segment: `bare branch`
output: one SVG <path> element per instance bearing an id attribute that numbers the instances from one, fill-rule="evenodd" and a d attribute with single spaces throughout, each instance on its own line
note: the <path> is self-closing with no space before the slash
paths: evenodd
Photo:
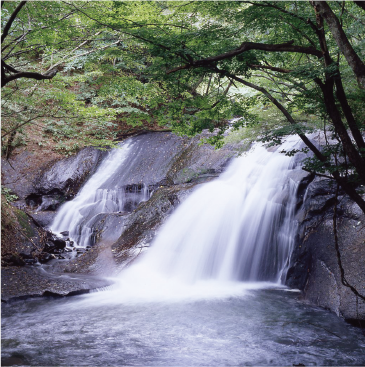
<path id="1" fill-rule="evenodd" d="M 250 67 L 250 68 L 267 69 L 274 71 L 280 72 L 283 73 L 289 73 L 293 70 L 288 69 L 275 67 L 271 66 L 260 65 L 252 64 L 250 64 L 246 65 Z"/>

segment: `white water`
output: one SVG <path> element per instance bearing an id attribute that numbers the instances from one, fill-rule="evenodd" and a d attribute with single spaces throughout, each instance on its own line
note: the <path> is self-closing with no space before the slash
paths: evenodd
<path id="1" fill-rule="evenodd" d="M 203 185 L 195 191 L 182 203 L 161 228 L 150 249 L 142 254 L 139 260 L 122 272 L 117 280 L 118 285 L 108 292 L 91 297 L 99 298 L 97 302 L 137 302 L 225 297 L 245 294 L 247 289 L 279 286 L 281 279 L 285 277 L 286 270 L 296 228 L 296 224 L 293 218 L 297 185 L 290 177 L 293 170 L 293 159 L 277 152 L 270 152 L 258 145 L 245 155 L 233 160 L 226 172 L 212 182 Z M 297 137 L 291 137 L 281 148 L 288 150 L 299 144 Z"/>
<path id="2" fill-rule="evenodd" d="M 160 231 L 153 245 L 140 260 L 120 275 L 118 283 L 113 290 L 59 299 L 37 298 L 30 300 L 4 304 L 2 308 L 2 365 L 18 364 L 37 366 L 125 366 L 129 365 L 158 366 L 192 366 L 337 365 L 364 365 L 365 340 L 360 330 L 348 325 L 334 314 L 299 302 L 296 296 L 273 283 L 285 275 L 287 258 L 290 251 L 295 224 L 293 217 L 296 184 L 288 177 L 293 175 L 291 159 L 278 153 L 271 153 L 258 146 L 254 151 L 234 161 L 225 173 L 214 182 L 203 185 L 184 202 Z M 295 140 L 287 143 L 284 150 L 295 146 Z M 64 217 L 77 215 L 71 211 L 65 211 Z M 95 181 L 95 185 L 85 185 L 91 189 L 100 187 Z M 73 203 L 69 209 L 82 207 Z M 98 172 L 100 180 L 106 178 Z M 268 283 L 256 280 L 271 280 Z"/>
<path id="3" fill-rule="evenodd" d="M 122 272 L 116 281 L 120 285 L 115 288 L 109 298 L 104 291 L 102 297 L 107 301 L 134 301 L 226 296 L 230 294 L 241 294 L 246 289 L 267 287 L 269 282 L 278 286 L 285 277 L 296 227 L 293 217 L 294 212 L 297 184 L 291 177 L 294 169 L 293 159 L 278 152 L 282 149 L 289 150 L 300 144 L 297 137 L 290 137 L 278 150 L 271 152 L 258 144 L 244 155 L 233 160 L 226 171 L 217 179 L 198 188 L 182 203 L 161 228 L 150 249 L 146 251 L 127 269 Z M 118 188 L 106 189 L 101 187 L 108 187 L 105 182 L 118 182 L 118 171 L 133 153 L 133 144 L 126 143 L 123 148 L 112 151 L 107 159 L 87 183 L 74 200 L 64 205 L 59 212 L 52 226 L 53 231 L 70 230 L 70 237 L 75 239 L 80 246 L 90 243 L 92 219 L 101 212 L 115 212 L 122 210 L 123 198 L 119 193 Z"/>
<path id="4" fill-rule="evenodd" d="M 78 194 L 73 200 L 66 203 L 59 210 L 50 228 L 54 233 L 58 234 L 63 231 L 69 231 L 69 236 L 71 240 L 75 241 L 78 246 L 85 247 L 91 243 L 92 231 L 92 225 L 96 216 L 101 213 L 113 213 L 122 211 L 125 204 L 125 191 L 123 187 L 123 182 L 117 179 L 120 170 L 132 150 L 133 145 L 129 139 L 118 148 L 111 151 L 95 173 L 87 182 Z M 146 200 L 148 194 L 146 190 L 144 190 L 138 201 Z M 112 186 L 109 185 L 103 186 L 108 181 L 115 181 Z"/>

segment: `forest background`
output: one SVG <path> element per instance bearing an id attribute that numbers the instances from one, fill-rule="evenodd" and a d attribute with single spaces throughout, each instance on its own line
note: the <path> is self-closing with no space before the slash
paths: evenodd
<path id="1" fill-rule="evenodd" d="M 112 147 L 122 138 L 143 131 L 170 130 L 177 134 L 194 136 L 206 128 L 215 133 L 207 140 L 218 148 L 228 141 L 245 139 L 249 142 L 258 140 L 278 145 L 287 134 L 298 134 L 307 146 L 302 150 L 313 154 L 304 161 L 304 169 L 319 175 L 333 179 L 365 212 L 365 202 L 362 195 L 365 182 L 365 103 L 365 70 L 364 59 L 365 3 L 354 1 L 329 2 L 203 1 L 153 1 L 149 2 L 127 1 L 20 1 L 2 1 L 2 109 L 2 153 L 7 160 L 17 147 L 37 144 L 37 149 L 70 155 L 85 146 Z M 325 135 L 320 145 L 313 145 L 304 135 L 319 130 Z M 7 201 L 15 198 L 7 188 L 1 187 Z M 224 133 L 228 127 L 234 130 L 227 138 Z M 282 152 L 292 156 L 298 151 Z M 235 116 L 233 127 L 228 123 Z"/>

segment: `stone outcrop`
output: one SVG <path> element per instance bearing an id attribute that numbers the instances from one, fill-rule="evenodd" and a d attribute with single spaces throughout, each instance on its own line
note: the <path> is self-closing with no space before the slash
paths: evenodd
<path id="1" fill-rule="evenodd" d="M 355 295 L 350 289 L 342 284 L 340 269 L 335 244 L 333 221 L 335 198 L 335 189 L 333 184 L 330 180 L 315 178 L 308 186 L 304 185 L 299 193 L 299 198 L 303 200 L 303 204 L 297 215 L 299 223 L 299 228 L 291 260 L 291 266 L 288 272 L 286 284 L 291 287 L 303 290 L 303 295 L 306 300 L 332 311 L 349 321 L 360 320 L 365 320 L 365 304 L 363 300 Z M 365 295 L 365 217 L 358 206 L 340 192 L 337 213 L 338 239 L 341 261 L 347 282 L 357 289 L 360 294 Z M 310 181 L 309 176 L 305 180 Z"/>
<path id="2" fill-rule="evenodd" d="M 94 245 L 91 249 L 69 263 L 62 269 L 69 272 L 84 273 L 94 273 L 107 275 L 119 268 L 127 265 L 145 248 L 149 246 L 158 228 L 173 210 L 191 191 L 196 184 L 206 182 L 219 175 L 232 157 L 236 154 L 240 145 L 228 146 L 216 151 L 212 146 L 200 143 L 201 135 L 191 139 L 177 136 L 171 133 L 160 132 L 143 134 L 133 138 L 133 150 L 132 156 L 128 156 L 128 161 L 121 167 L 117 177 L 118 182 L 114 182 L 114 177 L 102 185 L 107 188 L 123 183 L 125 205 L 122 213 L 102 213 L 94 217 L 91 222 Z M 139 203 L 137 199 L 144 187 L 148 190 L 151 196 L 149 200 Z"/>
<path id="3" fill-rule="evenodd" d="M 32 181 L 23 179 L 12 186 L 9 179 L 5 182 L 21 199 L 18 204 L 26 209 L 28 214 L 18 211 L 28 221 L 23 223 L 32 233 L 32 241 L 19 239 L 15 253 L 23 255 L 14 257 L 12 251 L 8 251 L 7 265 L 4 269 L 3 300 L 29 295 L 56 294 L 62 295 L 84 292 L 101 284 L 95 275 L 111 276 L 130 263 L 149 247 L 159 228 L 179 204 L 201 183 L 207 182 L 221 173 L 229 161 L 239 150 L 240 146 L 227 146 L 219 151 L 208 145 L 199 144 L 200 137 L 189 139 L 164 132 L 144 134 L 133 138 L 133 154 L 116 179 L 123 183 L 126 205 L 122 212 L 97 214 L 92 220 L 92 247 L 80 252 L 70 260 L 52 260 L 46 263 L 46 272 L 42 275 L 37 267 L 24 266 L 32 255 L 45 250 L 33 245 L 41 241 L 39 228 L 48 226 L 52 222 L 55 210 L 63 200 L 71 199 L 94 171 L 105 154 L 92 148 L 84 149 L 76 156 L 59 161 L 47 166 Z M 338 259 L 334 244 L 333 223 L 333 210 L 335 202 L 334 186 L 329 180 L 317 178 L 298 171 L 292 180 L 299 182 L 297 212 L 298 229 L 286 281 L 288 286 L 302 290 L 304 298 L 310 302 L 331 310 L 348 321 L 365 320 L 365 305 L 350 289 L 342 284 Z M 338 209 L 338 230 L 341 259 L 347 281 L 365 296 L 365 217 L 359 208 L 340 191 Z M 139 202 L 138 196 L 145 188 L 151 196 L 148 201 Z M 26 284 L 19 292 L 14 285 L 9 288 L 13 281 Z M 59 250 L 53 245 L 57 239 L 52 239 L 49 254 Z M 36 290 L 27 279 L 34 280 L 39 286 Z M 58 276 L 66 273 L 74 274 L 67 278 Z"/>
<path id="4" fill-rule="evenodd" d="M 86 276 L 75 274 L 71 275 L 61 274 L 46 271 L 37 267 L 13 267 L 2 268 L 1 277 L 2 279 L 1 300 L 7 302 L 14 299 L 19 299 L 31 297 L 48 296 L 66 296 L 87 293 L 92 289 L 103 288 L 111 284 L 106 280 L 98 277 Z"/>
<path id="5" fill-rule="evenodd" d="M 68 273 L 107 275 L 111 275 L 132 261 L 145 248 L 149 246 L 158 228 L 171 213 L 176 206 L 192 191 L 195 185 L 208 181 L 220 174 L 233 156 L 237 154 L 238 145 L 216 150 L 210 145 L 200 144 L 201 136 L 190 139 L 163 132 L 164 133 L 147 133 L 133 138 L 133 157 L 129 157 L 127 164 L 120 173 L 117 179 L 123 182 L 126 200 L 126 212 L 112 213 L 100 213 L 93 218 L 92 230 L 93 246 L 85 251 L 78 251 L 77 256 L 70 260 L 59 260 L 45 259 L 47 271 L 44 277 L 48 278 L 56 274 Z M 19 185 L 10 188 L 22 199 L 16 203 L 18 207 L 23 208 L 38 226 L 47 227 L 52 222 L 57 208 L 65 200 L 72 199 L 85 181 L 96 169 L 104 153 L 92 148 L 85 148 L 73 157 L 57 161 L 42 168 L 41 172 L 25 185 L 26 190 L 21 190 Z M 28 288 L 29 295 L 42 295 L 41 286 L 37 292 L 26 286 L 23 293 L 17 295 L 15 290 L 10 296 L 9 290 L 3 289 L 5 299 L 25 295 Z M 138 204 L 135 197 L 146 186 L 151 196 L 150 200 Z M 70 287 L 69 292 L 85 291 L 85 287 L 76 282 Z M 26 276 L 27 272 L 24 267 L 11 267 L 14 273 Z M 61 287 L 62 276 L 56 286 L 62 290 L 59 294 L 67 294 L 67 286 Z M 54 256 L 55 251 L 52 240 L 48 246 L 50 255 Z M 46 292 L 56 293 L 55 288 L 51 290 L 47 288 Z M 96 288 L 91 280 L 88 288 Z M 46 251 L 46 240 L 41 247 Z M 47 284 L 41 280 L 38 284 Z M 42 276 L 37 273 L 36 277 Z M 6 273 L 4 279 L 8 278 Z"/>
<path id="6" fill-rule="evenodd" d="M 77 155 L 64 159 L 60 160 L 51 166 L 46 168 L 34 179 L 32 191 L 25 199 L 28 206 L 37 210 L 37 212 L 50 210 L 54 212 L 63 201 L 72 199 L 77 193 L 82 185 L 95 171 L 101 159 L 106 154 L 95 148 L 90 147 L 82 149 Z"/>

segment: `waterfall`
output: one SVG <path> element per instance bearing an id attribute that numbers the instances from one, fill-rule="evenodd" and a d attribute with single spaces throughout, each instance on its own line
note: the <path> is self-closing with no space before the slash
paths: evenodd
<path id="1" fill-rule="evenodd" d="M 203 185 L 191 194 L 177 209 L 162 227 L 148 252 L 144 254 L 140 261 L 124 273 L 131 271 L 136 274 L 135 268 L 141 273 L 151 272 L 157 273 L 166 278 L 176 278 L 193 283 L 201 280 L 238 281 L 262 281 L 279 282 L 285 275 L 296 229 L 294 218 L 297 183 L 290 177 L 293 170 L 301 170 L 295 167 L 293 159 L 277 151 L 271 152 L 257 144 L 253 149 L 243 156 L 234 159 L 228 168 L 218 179 Z M 297 137 L 290 137 L 279 149 L 290 150 L 299 144 Z"/>
<path id="2" fill-rule="evenodd" d="M 130 211 L 134 209 L 138 203 L 148 199 L 149 195 L 148 188 L 142 184 L 128 186 L 122 178 L 122 172 L 128 162 L 133 146 L 133 142 L 129 139 L 118 148 L 111 150 L 98 169 L 95 173 L 86 183 L 74 199 L 64 204 L 58 212 L 50 228 L 54 233 L 58 234 L 63 231 L 68 231 L 70 239 L 76 243 L 79 247 L 85 247 L 92 244 L 93 236 L 94 238 L 93 226 L 98 219 L 100 213 L 118 213 L 126 210 Z"/>
<path id="3" fill-rule="evenodd" d="M 129 299 L 138 298 L 143 294 L 160 299 L 168 295 L 191 294 L 193 288 L 185 288 L 189 284 L 204 284 L 203 287 L 194 288 L 195 294 L 205 294 L 210 289 L 206 282 L 215 281 L 213 293 L 217 291 L 217 284 L 252 282 L 270 282 L 278 285 L 285 277 L 296 231 L 294 215 L 298 182 L 294 177 L 302 170 L 295 163 L 293 158 L 286 156 L 279 151 L 299 148 L 301 144 L 297 137 L 291 136 L 281 147 L 268 149 L 258 144 L 241 156 L 234 159 L 223 174 L 213 181 L 197 186 L 193 192 L 171 215 L 159 230 L 150 248 L 142 253 L 130 266 L 122 271 L 117 281 L 123 289 L 123 295 Z M 74 238 L 80 245 L 86 245 L 92 236 L 93 224 L 100 213 L 111 213 L 123 210 L 126 204 L 125 200 L 127 175 L 135 177 L 135 169 L 140 165 L 137 157 L 150 154 L 142 149 L 142 140 L 138 151 L 136 141 L 130 139 L 118 149 L 113 150 L 73 201 L 65 204 L 58 213 L 52 226 L 55 231 L 70 230 L 70 237 Z M 144 177 L 135 202 L 148 199 L 148 178 Z M 161 167 L 161 160 L 156 160 L 156 167 Z M 228 286 L 224 285 L 218 289 L 226 291 Z"/>

